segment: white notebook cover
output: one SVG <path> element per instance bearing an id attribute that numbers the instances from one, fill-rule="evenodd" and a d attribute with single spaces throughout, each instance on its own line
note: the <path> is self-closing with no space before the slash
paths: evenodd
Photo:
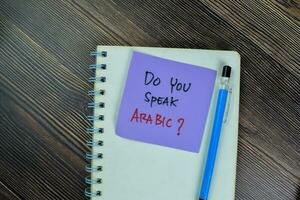
<path id="1" fill-rule="evenodd" d="M 103 146 L 97 146 L 92 149 L 93 154 L 102 153 L 104 158 L 92 160 L 92 166 L 102 166 L 102 171 L 92 173 L 92 179 L 102 178 L 102 183 L 91 184 L 91 192 L 101 191 L 101 196 L 91 198 L 95 200 L 189 200 L 198 200 L 198 196 L 208 148 L 220 76 L 222 66 L 229 64 L 232 68 L 231 82 L 232 92 L 229 98 L 230 102 L 227 119 L 223 126 L 209 195 L 209 200 L 232 200 L 235 196 L 235 188 L 238 132 L 239 99 L 240 77 L 240 57 L 238 53 L 233 51 L 225 51 L 190 49 L 137 47 L 103 46 L 98 46 L 96 51 L 107 51 L 107 57 L 96 56 L 96 64 L 107 64 L 107 70 L 96 69 L 96 77 L 103 76 L 107 78 L 105 83 L 95 82 L 95 90 L 104 89 L 106 94 L 102 96 L 96 95 L 94 98 L 95 102 L 105 102 L 105 109 L 95 108 L 94 116 L 104 115 L 104 121 L 94 121 L 94 128 L 104 128 L 104 134 L 94 134 L 93 141 L 103 140 Z M 117 116 L 130 61 L 133 50 L 155 56 L 218 70 L 212 99 L 199 154 L 152 144 L 147 144 L 119 137 L 115 132 Z"/>

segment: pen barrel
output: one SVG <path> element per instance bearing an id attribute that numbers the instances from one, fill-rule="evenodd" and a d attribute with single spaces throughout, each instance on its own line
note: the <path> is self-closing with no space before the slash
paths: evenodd
<path id="1" fill-rule="evenodd" d="M 211 137 L 208 152 L 205 168 L 204 175 L 202 179 L 202 183 L 199 198 L 201 200 L 206 200 L 208 196 L 211 181 L 213 173 L 215 160 L 216 158 L 219 140 L 221 132 L 223 121 L 225 110 L 228 93 L 228 89 L 220 89 L 218 93 L 218 96 L 216 110 L 215 112 L 213 125 Z"/>

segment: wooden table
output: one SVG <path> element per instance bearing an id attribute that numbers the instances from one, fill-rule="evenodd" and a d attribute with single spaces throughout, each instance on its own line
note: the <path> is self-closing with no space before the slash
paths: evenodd
<path id="1" fill-rule="evenodd" d="M 86 162 L 83 154 L 89 150 L 85 144 L 89 136 L 85 131 L 90 125 L 85 116 L 90 112 L 86 105 L 90 100 L 86 92 L 92 87 L 86 80 L 92 75 L 87 66 L 95 61 L 89 57 L 89 52 L 94 50 L 97 45 L 126 45 L 237 50 L 241 55 L 242 60 L 241 75 L 240 117 L 236 192 L 236 199 L 245 200 L 252 199 L 267 200 L 300 199 L 300 28 L 300 7 L 299 0 L 239 1 L 217 1 L 151 0 L 147 1 L 125 0 L 66 0 L 62 1 L 54 0 L 39 1 L 35 0 L 1 0 L 0 5 L 0 185 L 0 199 L 84 199 L 83 191 L 85 187 L 84 178 L 87 174 L 84 169 Z"/>

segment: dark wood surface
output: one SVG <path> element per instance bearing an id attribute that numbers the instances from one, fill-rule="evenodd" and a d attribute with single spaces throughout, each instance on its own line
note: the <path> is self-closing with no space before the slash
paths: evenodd
<path id="1" fill-rule="evenodd" d="M 151 0 L 147 1 L 109 0 L 105 1 L 97 0 L 48 0 L 44 1 L 32 0 L 1 0 L 0 5 L 0 199 L 83 199 L 84 179 L 87 174 L 84 170 L 85 163 L 84 153 L 89 150 L 85 144 L 89 136 L 85 131 L 90 125 L 85 116 L 90 112 L 86 105 L 90 100 L 86 93 L 92 87 L 86 80 L 92 75 L 87 66 L 95 61 L 89 57 L 89 52 L 94 50 L 97 45 L 125 45 L 238 50 L 242 57 L 239 136 L 236 193 L 236 199 L 245 200 L 267 200 L 300 199 L 300 26 L 300 2 L 295 0 L 243 1 L 219 1 Z"/>

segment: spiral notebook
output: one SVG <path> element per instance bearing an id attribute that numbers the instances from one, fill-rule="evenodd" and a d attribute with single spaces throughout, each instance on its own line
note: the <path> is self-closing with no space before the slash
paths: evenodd
<path id="1" fill-rule="evenodd" d="M 93 139 L 87 143 L 93 150 L 85 155 L 90 162 L 85 168 L 91 175 L 85 179 L 88 186 L 84 194 L 94 200 L 197 200 L 205 163 L 210 137 L 211 128 L 216 101 L 216 93 L 217 92 L 221 66 L 228 65 L 232 67 L 230 102 L 227 106 L 226 117 L 219 143 L 218 152 L 208 200 L 235 199 L 235 187 L 237 152 L 240 73 L 240 55 L 233 51 L 143 47 L 97 46 L 97 50 L 90 54 L 96 58 L 96 63 L 90 66 L 95 76 L 88 80 L 94 84 L 94 90 L 88 92 L 95 100 L 87 105 L 94 109 L 93 116 L 88 116 L 88 120 L 93 121 L 93 126 L 88 131 Z"/>

